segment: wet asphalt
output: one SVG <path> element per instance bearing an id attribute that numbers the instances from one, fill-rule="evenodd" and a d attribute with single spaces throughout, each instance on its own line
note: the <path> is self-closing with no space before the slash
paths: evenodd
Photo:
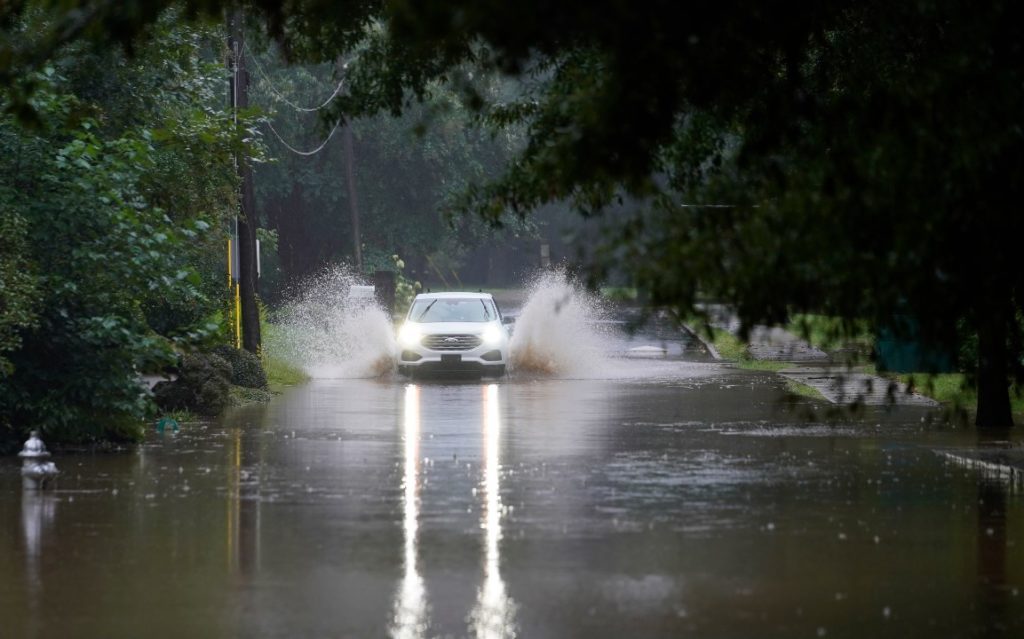
<path id="1" fill-rule="evenodd" d="M 0 461 L 0 637 L 710 637 L 1021 636 L 1024 631 L 1024 508 L 1016 480 L 958 464 L 944 452 L 978 444 L 975 433 L 943 422 L 938 411 L 922 407 L 870 408 L 825 422 L 816 400 L 787 397 L 782 378 L 710 362 L 682 337 L 641 335 L 623 339 L 603 370 L 571 378 L 521 374 L 498 380 L 321 379 L 290 389 L 269 404 L 234 409 L 214 424 L 186 424 L 179 434 L 151 432 L 142 446 L 120 453 L 61 454 L 56 460 L 63 473 L 55 491 L 23 494 L 15 458 Z M 668 357 L 629 357 L 629 348 L 649 343 L 667 348 Z"/>

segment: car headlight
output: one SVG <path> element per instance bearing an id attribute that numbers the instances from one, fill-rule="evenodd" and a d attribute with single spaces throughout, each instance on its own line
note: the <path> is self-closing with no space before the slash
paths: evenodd
<path id="1" fill-rule="evenodd" d="M 400 329 L 398 335 L 398 342 L 404 347 L 411 347 L 417 345 L 423 335 L 419 327 L 413 324 L 405 323 Z"/>
<path id="2" fill-rule="evenodd" d="M 494 345 L 500 342 L 502 338 L 502 334 L 503 330 L 497 326 L 491 325 L 486 327 L 481 335 L 483 342 L 489 345 Z"/>

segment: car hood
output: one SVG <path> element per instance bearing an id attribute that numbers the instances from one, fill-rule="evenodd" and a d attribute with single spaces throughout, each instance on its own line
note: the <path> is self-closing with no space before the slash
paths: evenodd
<path id="1" fill-rule="evenodd" d="M 497 324 L 496 320 L 491 322 L 437 322 L 415 323 L 423 335 L 442 334 L 470 334 L 477 335 L 483 332 L 487 326 Z"/>

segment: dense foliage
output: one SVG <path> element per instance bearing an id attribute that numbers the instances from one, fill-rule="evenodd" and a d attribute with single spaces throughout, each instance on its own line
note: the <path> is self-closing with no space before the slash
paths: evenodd
<path id="1" fill-rule="evenodd" d="M 0 266 L 3 300 L 0 324 L 0 439 L 14 438 L 31 428 L 42 428 L 49 438 L 66 441 L 135 438 L 152 403 L 139 384 L 138 375 L 176 364 L 176 350 L 203 341 L 220 330 L 213 320 L 219 311 L 225 219 L 233 210 L 235 180 L 232 153 L 246 151 L 247 131 L 234 124 L 223 111 L 223 69 L 214 40 L 201 30 L 178 27 L 169 17 L 131 59 L 117 48 L 101 52 L 74 45 L 65 46 L 34 78 L 30 127 L 8 115 L 0 121 L 0 227 L 5 239 Z M 46 29 L 50 16 L 37 12 L 11 28 L 22 38 Z"/>
<path id="2" fill-rule="evenodd" d="M 521 140 L 512 126 L 495 131 L 474 125 L 477 115 L 449 85 L 436 84 L 423 104 L 412 105 L 398 118 L 385 113 L 361 118 L 350 123 L 350 130 L 324 122 L 322 111 L 311 111 L 337 93 L 343 96 L 347 72 L 334 64 L 287 66 L 275 55 L 273 48 L 259 54 L 253 44 L 248 47 L 252 78 L 250 100 L 266 112 L 267 123 L 263 128 L 274 161 L 258 166 L 255 177 L 258 208 L 264 225 L 276 233 L 276 263 L 283 273 L 279 281 L 271 271 L 260 287 L 265 299 L 273 302 L 289 283 L 304 279 L 327 263 L 353 262 L 352 195 L 345 175 L 350 162 L 353 169 L 364 273 L 395 269 L 391 255 L 400 254 L 418 275 L 436 268 L 449 273 L 466 251 L 497 235 L 528 234 L 532 229 L 524 218 L 504 217 L 505 228 L 496 230 L 477 216 L 449 216 L 458 198 L 471 186 L 500 174 Z M 491 96 L 509 91 L 507 85 L 492 75 L 475 83 Z M 300 151 L 316 150 L 323 140 L 328 142 L 314 155 L 300 155 L 287 148 L 282 140 Z"/>

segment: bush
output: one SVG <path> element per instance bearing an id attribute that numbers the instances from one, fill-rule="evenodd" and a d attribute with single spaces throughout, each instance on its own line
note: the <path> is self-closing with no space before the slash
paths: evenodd
<path id="1" fill-rule="evenodd" d="M 215 354 L 190 353 L 183 356 L 178 378 L 172 382 L 161 382 L 154 387 L 154 394 L 157 405 L 163 410 L 168 411 L 184 410 L 204 415 L 215 415 L 230 404 L 230 398 L 232 367 L 225 359 Z"/>
<path id="2" fill-rule="evenodd" d="M 4 357 L 5 353 L 17 349 L 22 343 L 19 330 L 34 326 L 38 320 L 35 312 L 38 297 L 36 277 L 32 273 L 28 258 L 28 244 L 26 238 L 26 226 L 23 219 L 14 211 L 4 206 L 0 206 L 0 253 L 0 325 L 0 377 L 13 374 L 13 365 Z"/>
<path id="3" fill-rule="evenodd" d="M 264 389 L 268 386 L 267 377 L 259 357 L 245 350 L 237 349 L 224 345 L 215 348 L 213 352 L 228 362 L 231 367 L 230 379 L 232 384 L 247 388 Z"/>
<path id="4" fill-rule="evenodd" d="M 220 328 L 203 321 L 214 315 L 224 291 L 223 264 L 225 245 L 221 222 L 235 214 L 235 158 L 259 156 L 258 148 L 244 141 L 249 126 L 208 105 L 221 86 L 223 70 L 207 56 L 212 31 L 179 28 L 171 19 L 155 26 L 137 60 L 129 65 L 118 46 L 106 51 L 79 48 L 63 51 L 60 63 L 27 73 L 23 79 L 34 87 L 31 127 L 7 110 L 0 114 L 0 448 L 19 446 L 30 429 L 40 429 L 48 444 L 136 440 L 155 407 L 138 376 L 181 364 L 176 352 L 206 343 Z M 200 405 L 214 413 L 225 402 L 227 381 L 212 375 L 186 393 L 184 384 L 162 390 L 167 404 Z M 45 25 L 49 13 L 38 6 L 18 28 L 5 23 L 3 33 L 32 40 Z M 201 368 L 218 368 L 208 360 Z"/>

